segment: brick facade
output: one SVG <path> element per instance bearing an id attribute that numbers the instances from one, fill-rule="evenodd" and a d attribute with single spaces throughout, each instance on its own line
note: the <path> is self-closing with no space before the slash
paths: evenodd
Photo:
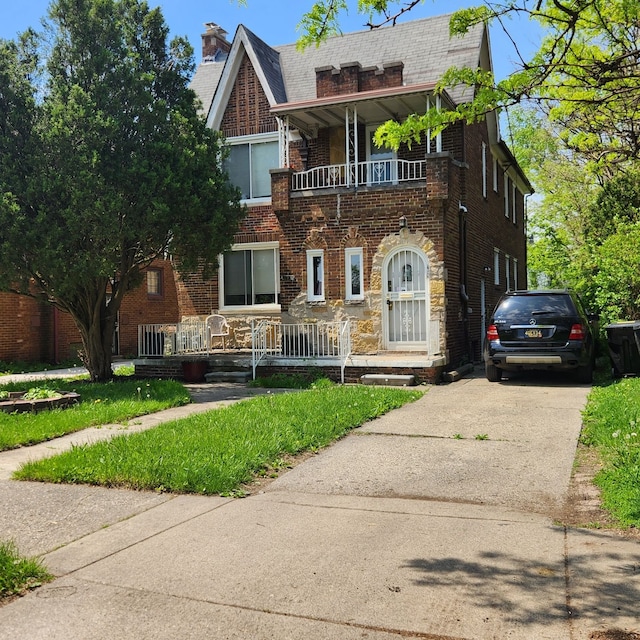
<path id="1" fill-rule="evenodd" d="M 429 251 L 432 273 L 438 274 L 432 284 L 431 303 L 432 317 L 442 318 L 442 350 L 449 367 L 480 358 L 481 337 L 481 289 L 484 285 L 485 312 L 489 312 L 505 288 L 504 278 L 498 286 L 493 284 L 494 249 L 519 261 L 518 286 L 526 286 L 526 246 L 524 230 L 524 199 L 519 193 L 516 223 L 504 216 L 502 171 L 498 181 L 498 193 L 492 190 L 490 143 L 486 123 L 471 125 L 455 124 L 442 135 L 442 152 L 426 155 L 426 181 L 367 187 L 323 189 L 308 193 L 291 191 L 293 172 L 331 163 L 331 141 L 336 129 L 320 129 L 316 136 L 291 145 L 291 168 L 272 169 L 272 205 L 251 206 L 240 231 L 233 240 L 237 243 L 278 241 L 280 265 L 280 313 L 275 315 L 285 322 L 299 322 L 350 319 L 355 330 L 353 341 L 360 353 L 376 353 L 383 350 L 380 269 L 388 246 L 417 246 Z M 217 279 L 205 283 L 197 275 L 179 284 L 179 306 L 203 316 L 221 307 Z M 360 91 L 369 71 L 356 64 L 341 65 L 340 69 L 316 69 L 317 89 L 320 96 Z M 246 55 L 221 123 L 226 131 L 252 128 L 238 122 L 238 97 L 260 84 Z M 345 301 L 345 247 L 363 248 L 365 298 L 361 301 Z M 307 301 L 307 250 L 322 248 L 325 262 L 325 302 Z M 232 327 L 231 347 L 247 347 L 251 320 L 266 317 L 257 308 L 255 313 L 225 312 Z M 411 160 L 425 158 L 427 146 L 425 141 L 399 150 L 397 158 Z M 260 130 L 276 130 L 275 119 L 260 109 Z M 487 195 L 482 195 L 482 149 L 484 143 L 487 155 Z M 392 84 L 402 74 L 402 65 L 392 65 L 386 81 Z M 359 125 L 360 157 L 366 156 L 365 124 Z M 407 220 L 404 235 L 399 232 L 400 219 Z"/>

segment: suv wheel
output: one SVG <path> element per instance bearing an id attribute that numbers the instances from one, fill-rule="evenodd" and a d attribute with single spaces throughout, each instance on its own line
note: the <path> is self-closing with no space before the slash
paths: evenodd
<path id="1" fill-rule="evenodd" d="M 488 381 L 493 382 L 499 382 L 502 378 L 502 370 L 492 364 L 486 363 L 485 368 L 486 377 Z"/>

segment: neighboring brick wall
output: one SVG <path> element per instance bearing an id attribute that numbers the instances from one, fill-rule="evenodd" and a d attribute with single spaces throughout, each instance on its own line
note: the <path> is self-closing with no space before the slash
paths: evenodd
<path id="1" fill-rule="evenodd" d="M 138 325 L 143 324 L 156 324 L 175 322 L 180 319 L 180 312 L 178 302 L 178 294 L 173 266 L 169 260 L 157 260 L 149 267 L 160 270 L 162 281 L 162 294 L 158 296 L 150 296 L 147 292 L 146 277 L 140 286 L 126 295 L 121 306 L 119 320 L 119 330 L 120 354 L 127 357 L 137 355 L 138 349 L 137 345 Z"/>
<path id="2" fill-rule="evenodd" d="M 49 361 L 51 354 L 50 325 L 52 310 L 49 306 L 30 297 L 9 293 L 0 293 L 0 317 L 2 321 L 0 325 L 0 361 Z"/>

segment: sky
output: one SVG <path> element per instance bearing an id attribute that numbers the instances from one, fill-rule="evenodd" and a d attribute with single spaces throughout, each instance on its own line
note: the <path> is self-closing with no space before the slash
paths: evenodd
<path id="1" fill-rule="evenodd" d="M 300 34 L 297 27 L 301 17 L 313 4 L 311 0 L 247 0 L 246 6 L 240 6 L 236 0 L 147 0 L 150 7 L 160 6 L 172 35 L 186 36 L 194 48 L 196 61 L 199 62 L 201 53 L 201 36 L 206 22 L 215 22 L 229 33 L 227 38 L 231 41 L 238 25 L 243 24 L 268 44 L 274 46 L 295 42 Z M 46 16 L 49 0 L 0 0 L 0 38 L 11 39 L 29 27 L 40 29 L 42 17 Z M 490 34 L 494 70 L 498 79 L 502 79 L 513 70 L 516 57 L 513 47 L 499 28 L 492 27 Z M 481 3 L 478 0 L 425 0 L 403 16 L 402 21 L 411 20 L 447 13 Z M 538 48 L 539 33 L 535 26 L 526 21 L 514 21 L 508 22 L 508 27 L 523 52 L 530 54 Z M 357 1 L 349 1 L 350 11 L 341 18 L 341 28 L 344 33 L 366 29 L 366 17 L 356 12 Z"/>

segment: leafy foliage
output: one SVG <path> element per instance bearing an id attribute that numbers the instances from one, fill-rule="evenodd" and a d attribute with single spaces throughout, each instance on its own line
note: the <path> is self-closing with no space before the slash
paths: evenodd
<path id="1" fill-rule="evenodd" d="M 150 10 L 142 0 L 53 0 L 49 10 L 49 43 L 44 35 L 29 34 L 18 43 L 1 43 L 0 78 L 9 90 L 0 107 L 0 130 L 6 133 L 0 168 L 0 283 L 4 288 L 44 297 L 72 315 L 82 336 L 87 365 L 93 380 L 111 377 L 110 359 L 114 322 L 124 294 L 141 283 L 143 269 L 155 259 L 171 252 L 180 256 L 179 267 L 184 271 L 215 268 L 218 254 L 228 246 L 242 216 L 237 190 L 230 185 L 221 167 L 222 145 L 218 135 L 206 127 L 188 83 L 193 68 L 192 51 L 186 40 L 175 39 L 168 43 L 168 30 L 159 9 Z"/>

